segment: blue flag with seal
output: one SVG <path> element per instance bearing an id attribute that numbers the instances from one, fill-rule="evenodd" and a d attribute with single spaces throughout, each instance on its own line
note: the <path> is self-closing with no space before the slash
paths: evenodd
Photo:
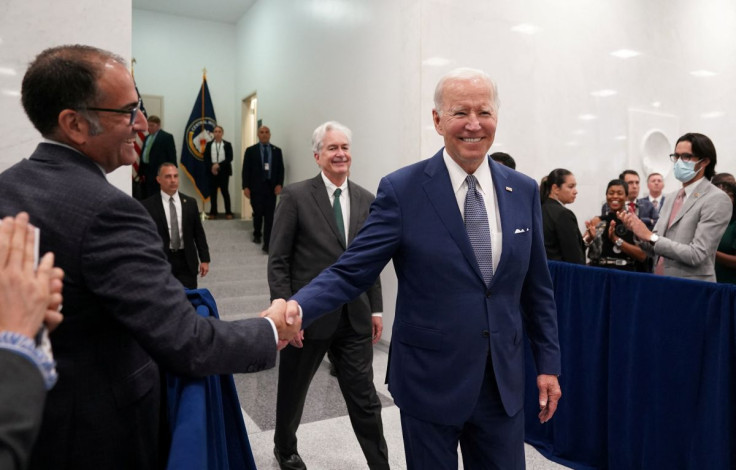
<path id="1" fill-rule="evenodd" d="M 194 104 L 184 135 L 181 158 L 182 168 L 194 185 L 201 199 L 206 202 L 210 197 L 209 179 L 204 159 L 204 152 L 206 144 L 213 139 L 213 132 L 216 125 L 216 118 L 205 75 L 203 77 L 202 84 Z"/>

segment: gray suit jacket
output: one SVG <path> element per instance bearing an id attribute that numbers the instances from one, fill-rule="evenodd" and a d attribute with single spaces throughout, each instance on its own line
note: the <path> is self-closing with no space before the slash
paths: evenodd
<path id="1" fill-rule="evenodd" d="M 271 298 L 288 298 L 337 260 L 346 248 L 339 235 L 331 203 L 322 177 L 319 173 L 315 178 L 288 185 L 283 190 L 276 210 L 269 251 L 268 276 Z M 370 335 L 372 331 L 371 312 L 382 312 L 382 295 L 379 279 L 370 289 L 348 304 L 348 314 L 352 327 L 360 334 Z M 348 188 L 350 200 L 350 218 L 348 230 L 348 241 L 353 240 L 367 217 L 374 197 L 370 192 L 348 180 Z M 327 339 L 335 332 L 340 316 L 340 308 L 317 320 L 305 330 L 305 337 L 316 339 Z"/>
<path id="2" fill-rule="evenodd" d="M 654 245 L 642 244 L 643 247 L 655 255 L 655 267 L 660 256 L 664 258 L 664 274 L 669 276 L 715 282 L 715 253 L 732 215 L 732 204 L 728 196 L 709 182 L 705 177 L 695 183 L 694 192 L 687 198 L 669 228 L 667 226 L 677 193 L 675 192 L 668 194 L 660 212 L 660 217 L 653 231 L 661 237 Z"/>
<path id="3" fill-rule="evenodd" d="M 108 183 L 101 169 L 87 157 L 71 149 L 43 142 L 29 159 L 23 160 L 0 175 L 0 217 L 27 210 L 31 223 L 41 229 L 40 253 L 55 252 L 57 265 L 65 270 L 63 313 L 66 320 L 49 336 L 57 363 L 58 383 L 48 394 L 41 431 L 31 458 L 31 468 L 152 468 L 158 464 L 159 406 L 159 365 L 173 373 L 188 376 L 258 371 L 274 366 L 277 350 L 272 328 L 264 318 L 227 322 L 198 316 L 184 294 L 181 284 L 173 277 L 153 221 L 140 203 Z"/>

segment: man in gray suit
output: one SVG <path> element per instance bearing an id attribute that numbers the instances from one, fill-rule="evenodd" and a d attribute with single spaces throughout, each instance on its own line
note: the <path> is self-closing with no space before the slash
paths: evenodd
<path id="1" fill-rule="evenodd" d="M 388 452 L 382 429 L 381 405 L 373 383 L 373 345 L 381 338 L 382 329 L 382 298 L 380 280 L 356 299 L 325 315 L 300 334 L 293 344 L 301 348 L 290 347 L 283 350 L 280 358 L 274 453 L 282 470 L 307 469 L 298 453 L 296 435 L 310 382 L 328 350 L 338 369 L 337 379 L 344 397 L 355 434 L 371 469 L 389 469 Z M 321 171 L 316 177 L 284 187 L 275 215 L 269 253 L 268 275 L 271 298 L 288 298 L 338 259 L 363 225 L 374 197 L 371 193 L 349 180 L 351 130 L 332 120 L 321 125 L 313 133 L 312 144 L 314 157 Z"/>
<path id="2" fill-rule="evenodd" d="M 645 241 L 641 246 L 654 260 L 656 274 L 706 281 L 716 282 L 714 263 L 716 251 L 732 215 L 732 204 L 728 196 L 709 182 L 715 173 L 717 157 L 714 145 L 707 136 L 696 133 L 688 133 L 678 139 L 675 150 L 670 156 L 674 164 L 674 175 L 683 185 L 678 192 L 668 194 L 661 210 L 659 219 L 652 232 L 634 213 L 619 217 L 638 238 Z"/>
<path id="3" fill-rule="evenodd" d="M 124 60 L 109 52 L 87 46 L 74 45 L 47 49 L 33 60 L 23 78 L 21 97 L 26 114 L 45 139 L 30 156 L 0 174 L 0 217 L 26 210 L 42 235 L 40 252 L 52 251 L 65 274 L 63 311 L 65 322 L 50 335 L 57 363 L 58 383 L 48 394 L 39 437 L 31 457 L 30 468 L 158 468 L 164 463 L 166 453 L 162 417 L 159 366 L 172 373 L 189 376 L 259 371 L 276 365 L 277 339 L 290 340 L 298 331 L 301 319 L 277 316 L 228 322 L 198 316 L 189 302 L 179 282 L 173 277 L 153 221 L 140 203 L 107 182 L 105 174 L 136 161 L 135 135 L 146 128 L 146 119 L 140 111 L 140 99 Z"/>

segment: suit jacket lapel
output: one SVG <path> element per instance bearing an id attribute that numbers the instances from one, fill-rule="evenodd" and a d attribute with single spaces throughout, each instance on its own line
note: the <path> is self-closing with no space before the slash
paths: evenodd
<path id="1" fill-rule="evenodd" d="M 693 193 L 689 196 L 682 206 L 670 225 L 671 227 L 675 224 L 692 208 L 699 198 L 706 194 L 708 191 L 710 183 L 706 178 L 702 178 L 696 185 L 693 189 Z"/>
<path id="2" fill-rule="evenodd" d="M 423 184 L 424 191 L 440 219 L 472 268 L 482 281 L 483 277 L 477 262 L 471 245 L 458 207 L 448 171 L 443 159 L 443 150 L 441 150 L 428 161 L 425 171 L 427 178 Z"/>
<path id="3" fill-rule="evenodd" d="M 334 215 L 332 204 L 327 194 L 327 190 L 320 173 L 312 181 L 312 195 L 320 211 L 325 218 L 331 230 L 340 243 L 344 250 L 345 248 L 344 236 L 339 233 Z"/>
<path id="4" fill-rule="evenodd" d="M 170 245 L 170 236 L 168 227 L 168 223 L 166 220 L 166 213 L 163 205 L 163 201 L 159 194 L 159 196 L 157 199 L 157 204 L 155 204 L 156 209 L 159 213 L 159 216 L 155 218 L 156 224 L 157 224 L 164 243 L 164 248 L 168 249 Z"/>
<path id="5" fill-rule="evenodd" d="M 358 220 L 360 213 L 360 201 L 358 200 L 359 196 L 357 192 L 353 190 L 353 185 L 348 179 L 348 186 L 350 201 L 350 217 L 348 231 L 348 243 L 352 242 L 356 235 L 359 229 L 358 224 Z"/>
<path id="6" fill-rule="evenodd" d="M 513 202 L 511 199 L 513 196 L 513 187 L 508 183 L 508 179 L 504 172 L 505 168 L 502 169 L 500 165 L 488 157 L 496 199 L 498 204 L 499 218 L 501 222 L 502 239 L 501 256 L 494 272 L 493 282 L 497 278 L 496 273 L 502 273 L 503 265 L 508 262 L 508 259 L 512 250 L 510 245 L 513 240 L 513 232 L 514 228 L 506 215 L 511 213 Z M 507 186 L 511 191 L 507 190 Z"/>

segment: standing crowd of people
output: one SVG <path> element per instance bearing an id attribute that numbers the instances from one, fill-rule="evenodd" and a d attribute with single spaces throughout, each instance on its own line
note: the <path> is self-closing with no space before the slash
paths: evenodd
<path id="1" fill-rule="evenodd" d="M 688 133 L 679 138 L 671 155 L 674 176 L 682 184 L 678 190 L 665 195 L 663 177 L 659 172 L 647 175 L 648 196 L 640 197 L 640 176 L 635 170 L 628 169 L 607 184 L 604 203 L 599 214 L 584 222 L 585 230 L 581 233 L 575 213 L 563 206 L 574 202 L 577 192 L 575 176 L 567 169 L 556 169 L 543 179 L 540 187 L 542 202 L 546 253 L 549 259 L 574 263 L 594 266 L 706 281 L 735 283 L 736 279 L 736 227 L 734 223 L 736 184 L 733 176 L 727 173 L 716 174 L 717 153 L 713 142 L 704 134 Z"/>

